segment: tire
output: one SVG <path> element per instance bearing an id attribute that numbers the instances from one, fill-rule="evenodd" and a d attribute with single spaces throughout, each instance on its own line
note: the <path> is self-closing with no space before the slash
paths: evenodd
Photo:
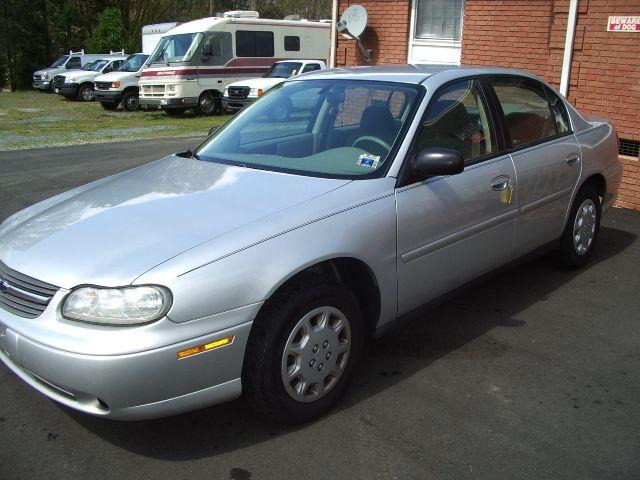
<path id="1" fill-rule="evenodd" d="M 586 183 L 578 192 L 573 202 L 568 220 L 560 240 L 560 244 L 554 255 L 557 262 L 561 267 L 576 269 L 586 264 L 596 244 L 599 232 L 601 215 L 601 202 L 596 187 Z"/>
<path id="2" fill-rule="evenodd" d="M 119 102 L 111 102 L 101 101 L 100 104 L 101 105 L 103 109 L 110 111 L 115 111 L 117 108 L 119 104 Z"/>
<path id="3" fill-rule="evenodd" d="M 344 286 L 324 277 L 316 275 L 306 275 L 292 282 L 267 302 L 254 322 L 245 353 L 242 376 L 243 391 L 252 408 L 263 417 L 274 422 L 284 424 L 296 424 L 309 421 L 328 411 L 343 395 L 353 375 L 355 366 L 361 354 L 364 338 L 364 324 L 358 303 L 352 292 Z M 297 342 L 305 345 L 299 355 L 285 354 Z M 307 317 L 311 322 L 305 335 L 301 325 Z M 330 320 L 316 323 L 323 313 L 330 313 Z M 341 331 L 336 333 L 340 321 L 343 325 Z M 323 393 L 319 383 L 328 386 Z M 333 325 L 333 328 L 322 328 L 322 325 Z M 307 386 L 302 388 L 302 380 L 306 380 Z M 285 376 L 292 381 L 284 382 Z M 306 341 L 299 340 L 306 335 Z"/>
<path id="4" fill-rule="evenodd" d="M 201 115 L 210 116 L 210 115 L 219 114 L 222 108 L 220 98 L 214 97 L 211 93 L 207 92 L 203 92 L 200 96 L 197 103 L 196 112 Z"/>
<path id="5" fill-rule="evenodd" d="M 126 92 L 122 97 L 122 101 L 123 109 L 130 112 L 137 111 L 140 105 L 139 100 L 138 93 L 134 92 Z"/>
<path id="6" fill-rule="evenodd" d="M 183 116 L 185 112 L 185 108 L 167 108 L 169 109 L 165 109 L 166 114 L 172 117 L 179 117 Z"/>
<path id="7" fill-rule="evenodd" d="M 94 100 L 94 91 L 93 86 L 86 84 L 85 85 L 81 85 L 78 90 L 77 97 L 78 100 L 83 101 L 90 101 Z"/>

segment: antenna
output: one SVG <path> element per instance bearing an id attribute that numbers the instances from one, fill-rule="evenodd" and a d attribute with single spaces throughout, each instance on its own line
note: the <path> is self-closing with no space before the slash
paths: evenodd
<path id="1" fill-rule="evenodd" d="M 336 25 L 337 30 L 346 38 L 356 40 L 359 50 L 363 57 L 367 62 L 371 61 L 372 49 L 365 49 L 360 38 L 367 25 L 368 15 L 366 9 L 360 5 L 352 5 L 345 10 L 342 15 L 340 20 Z"/>

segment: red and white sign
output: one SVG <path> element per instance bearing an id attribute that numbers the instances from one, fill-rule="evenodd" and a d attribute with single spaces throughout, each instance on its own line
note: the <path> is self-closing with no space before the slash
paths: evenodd
<path id="1" fill-rule="evenodd" d="M 609 16 L 608 20 L 607 31 L 620 32 L 640 32 L 640 16 Z"/>

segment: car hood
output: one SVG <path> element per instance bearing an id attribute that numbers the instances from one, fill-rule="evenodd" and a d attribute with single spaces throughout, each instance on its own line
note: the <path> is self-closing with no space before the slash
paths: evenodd
<path id="1" fill-rule="evenodd" d="M 281 78 L 265 77 L 257 77 L 259 78 L 254 78 L 240 81 L 233 83 L 229 86 L 243 86 L 251 88 L 261 88 L 266 90 L 284 81 L 285 80 Z"/>
<path id="2" fill-rule="evenodd" d="M 345 180 L 308 177 L 251 169 L 171 156 L 144 166 L 83 186 L 39 203 L 12 216 L 0 226 L 0 260 L 16 271 L 64 288 L 71 288 L 79 284 L 94 284 L 112 286 L 129 284 L 149 269 L 193 247 L 238 228 L 331 191 L 349 182 Z"/>
<path id="3" fill-rule="evenodd" d="M 139 72 L 130 72 L 118 71 L 115 71 L 99 75 L 95 77 L 94 81 L 99 82 L 110 82 L 121 81 L 124 79 L 134 78 L 137 75 L 139 75 Z"/>
<path id="4" fill-rule="evenodd" d="M 49 74 L 60 72 L 62 70 L 59 68 L 49 68 L 49 67 L 34 72 L 33 74 L 36 75 L 42 75 L 46 73 L 50 73 Z"/>
<path id="5" fill-rule="evenodd" d="M 63 75 L 68 78 L 69 77 L 74 77 L 77 81 L 81 79 L 92 79 L 101 73 L 97 72 L 88 70 L 71 70 Z"/>

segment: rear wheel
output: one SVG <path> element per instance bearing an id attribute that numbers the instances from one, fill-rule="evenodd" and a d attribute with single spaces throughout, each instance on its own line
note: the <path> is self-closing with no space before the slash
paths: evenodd
<path id="1" fill-rule="evenodd" d="M 78 100 L 85 101 L 92 101 L 94 98 L 94 90 L 92 85 L 86 84 L 80 86 L 78 92 Z"/>
<path id="2" fill-rule="evenodd" d="M 570 268 L 580 268 L 587 262 L 595 246 L 600 228 L 601 208 L 601 201 L 597 191 L 594 186 L 587 184 L 578 191 L 571 209 L 568 221 L 560 240 L 560 244 L 555 254 L 556 260 L 563 266 Z"/>
<path id="3" fill-rule="evenodd" d="M 110 111 L 114 111 L 117 109 L 119 102 L 113 102 L 101 101 L 100 104 L 104 109 Z"/>
<path id="4" fill-rule="evenodd" d="M 138 110 L 140 104 L 139 101 L 139 95 L 135 92 L 128 92 L 123 95 L 122 100 L 123 108 L 128 111 L 134 111 Z"/>
<path id="5" fill-rule="evenodd" d="M 362 317 L 356 298 L 348 288 L 329 279 L 310 275 L 293 282 L 268 302 L 254 323 L 246 349 L 242 378 L 243 389 L 250 404 L 263 416 L 274 422 L 292 424 L 306 422 L 324 413 L 334 405 L 344 393 L 354 373 L 354 367 L 361 353 L 364 337 L 364 329 Z"/>

